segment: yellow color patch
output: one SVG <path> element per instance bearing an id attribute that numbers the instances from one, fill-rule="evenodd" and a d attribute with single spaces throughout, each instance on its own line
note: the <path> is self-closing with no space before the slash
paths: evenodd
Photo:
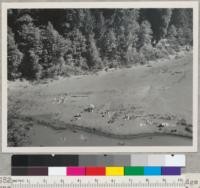
<path id="1" fill-rule="evenodd" d="M 106 167 L 106 176 L 124 176 L 124 167 Z"/>

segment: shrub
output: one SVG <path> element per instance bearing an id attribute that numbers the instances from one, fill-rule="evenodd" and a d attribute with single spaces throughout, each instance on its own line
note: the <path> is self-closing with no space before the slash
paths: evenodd
<path id="1" fill-rule="evenodd" d="M 153 47 L 151 44 L 147 44 L 145 45 L 140 49 L 140 53 L 144 56 L 147 61 L 151 60 L 155 60 L 157 58 L 156 55 L 156 49 L 154 48 Z"/>
<path id="2" fill-rule="evenodd" d="M 166 48 L 167 46 L 167 40 L 165 39 L 161 39 L 163 40 L 160 40 L 157 44 L 155 48 L 155 54 L 156 58 L 164 58 L 169 56 L 169 54 Z"/>
<path id="3" fill-rule="evenodd" d="M 62 74 L 60 75 L 69 77 L 71 75 L 77 75 L 85 73 L 83 71 L 83 70 L 80 69 L 82 68 L 68 65 L 64 65 L 62 69 Z"/>
<path id="4" fill-rule="evenodd" d="M 145 64 L 147 60 L 146 59 L 143 53 L 139 52 L 137 52 L 136 48 L 130 48 L 127 52 L 126 57 L 127 65 L 141 64 Z"/>
<path id="5" fill-rule="evenodd" d="M 42 67 L 39 63 L 39 59 L 38 54 L 37 56 L 33 50 L 29 50 L 24 56 L 23 61 L 20 65 L 20 69 L 22 73 L 22 76 L 29 80 L 40 79 L 42 75 Z"/>
<path id="6" fill-rule="evenodd" d="M 103 66 L 104 64 L 104 67 L 109 68 L 116 68 L 121 66 L 120 61 L 114 60 L 110 60 L 106 58 L 104 60 Z"/>
<path id="7" fill-rule="evenodd" d="M 142 53 L 137 53 L 135 57 L 136 60 L 135 61 L 140 64 L 146 64 L 147 63 L 147 59 L 145 57 Z"/>
<path id="8" fill-rule="evenodd" d="M 137 53 L 136 49 L 131 47 L 129 47 L 125 55 L 125 62 L 126 66 L 128 64 L 134 64 L 138 62 L 135 62 L 135 57 Z"/>
<path id="9" fill-rule="evenodd" d="M 175 51 L 174 47 L 170 46 L 168 47 L 166 47 L 166 49 L 168 53 L 169 54 L 174 55 L 176 53 L 177 47 Z"/>
<path id="10" fill-rule="evenodd" d="M 155 52 L 156 59 L 159 58 L 157 59 L 168 57 L 168 53 L 166 49 L 156 49 Z"/>
<path id="11" fill-rule="evenodd" d="M 65 64 L 64 58 L 62 57 L 58 58 L 54 58 L 52 61 L 52 63 L 53 61 L 52 66 L 48 67 L 50 68 L 45 69 L 44 73 L 44 77 L 48 77 L 52 78 L 54 77 L 62 74 L 62 70 Z"/>
<path id="12" fill-rule="evenodd" d="M 84 58 L 81 56 L 79 60 L 79 63 L 80 69 L 85 70 L 83 71 L 89 70 L 89 69 L 86 58 Z"/>
<path id="13" fill-rule="evenodd" d="M 22 75 L 21 74 L 19 70 L 19 67 L 23 58 L 23 54 L 16 48 L 12 48 L 14 49 L 8 49 L 8 58 L 7 56 L 8 60 L 8 79 L 10 80 L 18 78 Z"/>

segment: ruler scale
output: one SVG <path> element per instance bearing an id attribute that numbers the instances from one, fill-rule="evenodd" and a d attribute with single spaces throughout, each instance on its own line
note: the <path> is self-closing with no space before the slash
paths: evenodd
<path id="1" fill-rule="evenodd" d="M 101 177 L 97 176 L 87 177 L 83 176 L 77 177 L 71 177 L 57 176 L 53 177 L 45 176 L 47 177 L 35 176 L 34 177 L 28 176 L 24 177 L 20 176 L 0 177 L 0 188 L 130 188 L 134 187 L 139 188 L 192 188 L 200 188 L 200 174 L 196 175 L 190 175 L 172 176 L 166 177 L 162 176 L 162 177 L 143 176 L 133 177 L 129 176 L 125 177 L 124 176 L 106 177 Z"/>

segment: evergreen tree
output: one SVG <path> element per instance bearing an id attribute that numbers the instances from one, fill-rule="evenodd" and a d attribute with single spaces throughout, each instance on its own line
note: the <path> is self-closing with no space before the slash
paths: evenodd
<path id="1" fill-rule="evenodd" d="M 156 42 L 157 43 L 158 41 L 166 36 L 169 24 L 171 19 L 172 11 L 171 9 L 141 9 L 141 19 L 144 20 L 148 20 L 150 23 L 152 27 L 153 33 L 153 38 Z"/>
<path id="2" fill-rule="evenodd" d="M 192 45 L 193 41 L 193 14 L 192 9 L 174 9 L 173 12 L 171 22 L 171 26 L 172 24 L 177 28 L 178 36 L 178 40 L 181 45 L 187 45 L 185 44 Z"/>
<path id="3" fill-rule="evenodd" d="M 85 63 L 82 63 L 86 61 L 85 59 L 84 61 L 86 54 L 87 51 L 86 46 L 87 48 L 86 40 L 85 36 L 81 33 L 79 29 L 75 29 L 71 32 L 70 32 L 69 36 L 71 41 L 71 46 L 70 51 L 73 58 L 73 62 L 70 63 L 72 63 L 76 66 L 84 66 L 85 69 L 86 67 Z"/>
<path id="4" fill-rule="evenodd" d="M 18 45 L 20 50 L 24 55 L 24 57 L 20 66 L 20 70 L 22 74 L 22 76 L 28 79 L 32 79 L 38 76 L 34 75 L 31 75 L 37 73 L 34 71 L 35 72 L 31 72 L 31 71 L 36 69 L 36 67 L 40 67 L 39 62 L 39 55 L 40 57 L 42 51 L 40 31 L 39 28 L 36 27 L 33 22 L 33 18 L 30 15 L 26 14 L 17 19 L 18 34 L 17 37 Z M 30 59 L 28 58 L 29 56 L 30 58 Z"/>
<path id="5" fill-rule="evenodd" d="M 88 53 L 87 60 L 88 58 L 88 64 L 89 68 L 95 67 L 93 68 L 101 69 L 102 67 L 102 61 L 100 57 L 99 52 L 96 46 L 96 41 L 95 43 L 94 35 L 90 34 L 89 37 Z"/>
<path id="6" fill-rule="evenodd" d="M 167 32 L 168 39 L 169 39 L 173 40 L 175 36 L 176 38 L 177 36 L 177 29 L 174 25 L 170 25 L 169 29 L 168 30 L 168 34 Z"/>
<path id="7" fill-rule="evenodd" d="M 172 11 L 171 9 L 161 9 L 160 11 L 161 21 L 160 32 L 160 36 L 161 38 L 165 38 L 167 33 L 168 27 L 171 19 Z"/>
<path id="8" fill-rule="evenodd" d="M 126 65 L 136 63 L 144 63 L 145 61 L 162 57 L 170 52 L 170 48 L 174 50 L 181 49 L 180 46 L 193 45 L 193 13 L 192 9 L 187 9 L 183 8 L 179 9 L 159 9 L 155 8 L 153 9 L 8 9 L 8 25 L 12 30 L 8 29 L 8 79 L 14 79 L 20 77 L 28 79 L 38 79 L 58 75 L 63 75 L 63 70 L 85 70 L 89 71 L 106 66 L 110 63 L 114 66 Z M 102 59 L 105 64 L 102 63 Z"/>
<path id="9" fill-rule="evenodd" d="M 63 16 L 64 18 L 62 24 L 61 22 L 62 30 L 62 34 L 65 38 L 69 37 L 69 33 L 73 30 L 77 29 L 81 26 L 80 23 L 79 14 L 79 10 L 71 9 L 67 10 L 66 9 Z"/>
<path id="10" fill-rule="evenodd" d="M 140 29 L 138 35 L 138 43 L 137 48 L 139 48 L 139 49 L 143 46 L 147 44 L 151 44 L 152 36 L 153 33 L 151 28 L 151 24 L 146 20 L 144 20 L 140 25 Z"/>
<path id="11" fill-rule="evenodd" d="M 192 19 L 193 21 L 192 10 L 193 9 L 173 9 L 173 11 L 170 24 L 172 24 L 178 28 L 183 27 L 181 28 L 188 27 L 192 28 L 193 24 Z"/>
<path id="12" fill-rule="evenodd" d="M 35 79 L 37 80 L 41 78 L 42 74 L 42 67 L 39 63 L 39 56 L 35 54 L 36 53 L 32 50 L 30 50 L 26 52 L 24 58 L 24 62 L 25 62 L 21 68 L 22 71 L 24 76 L 27 76 L 25 77 L 31 80 L 35 80 Z"/>
<path id="13" fill-rule="evenodd" d="M 117 45 L 117 40 L 115 32 L 112 29 L 108 31 L 105 35 L 103 39 L 102 45 L 102 49 L 104 58 L 107 58 L 109 60 L 117 60 L 117 49 L 118 43 Z"/>
<path id="14" fill-rule="evenodd" d="M 118 53 L 121 58 L 122 63 L 127 63 L 127 51 L 129 51 L 137 46 L 138 37 L 139 25 L 137 20 L 138 20 L 139 13 L 137 9 L 120 9 L 115 11 L 115 16 L 114 20 L 115 26 L 115 30 L 117 37 L 118 49 L 117 47 Z"/>
<path id="15" fill-rule="evenodd" d="M 93 30 L 95 26 L 95 20 L 93 15 L 90 9 L 84 9 L 82 12 L 82 23 L 83 21 L 82 26 L 83 26 L 82 31 L 84 35 L 85 35 L 87 40 L 89 40 L 91 34 L 93 34 Z"/>
<path id="16" fill-rule="evenodd" d="M 178 35 L 177 29 L 174 25 L 170 25 L 169 29 L 168 30 L 167 37 L 168 41 L 172 47 L 175 47 L 173 48 L 177 47 L 178 43 L 177 45 L 178 41 L 177 39 Z"/>
<path id="17" fill-rule="evenodd" d="M 103 14 L 103 12 L 100 8 L 100 11 L 99 9 L 95 9 L 93 14 L 94 14 L 95 20 L 94 30 L 95 36 L 96 39 L 101 40 L 102 38 L 105 34 L 107 30 L 106 22 L 105 18 Z"/>
<path id="18" fill-rule="evenodd" d="M 54 74 L 56 75 L 60 73 L 62 68 L 60 64 L 60 67 L 59 64 L 60 60 L 64 58 L 64 57 L 68 51 L 70 46 L 70 41 L 66 39 L 65 39 L 56 31 L 51 23 L 52 22 L 49 22 L 46 28 L 42 30 L 42 39 L 43 49 L 41 61 L 41 64 L 44 70 L 44 74 L 47 75 L 50 73 L 50 74 Z"/>
<path id="19" fill-rule="evenodd" d="M 23 55 L 19 50 L 15 42 L 14 35 L 11 29 L 9 27 L 8 30 L 8 39 L 7 37 L 8 45 L 7 43 L 8 53 L 7 57 L 8 61 L 8 78 L 9 80 L 18 78 L 22 75 L 21 74 L 19 70 L 19 67 L 21 63 L 23 56 Z"/>

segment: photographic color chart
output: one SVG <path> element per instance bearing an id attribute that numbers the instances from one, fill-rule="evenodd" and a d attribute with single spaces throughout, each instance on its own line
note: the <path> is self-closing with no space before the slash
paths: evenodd
<path id="1" fill-rule="evenodd" d="M 50 155 L 12 155 L 12 175 L 17 176 L 154 176 L 181 175 L 181 168 L 185 167 L 185 155 L 157 155 L 141 155 L 137 154 L 137 155 L 87 155 L 58 155 L 54 156 Z"/>

